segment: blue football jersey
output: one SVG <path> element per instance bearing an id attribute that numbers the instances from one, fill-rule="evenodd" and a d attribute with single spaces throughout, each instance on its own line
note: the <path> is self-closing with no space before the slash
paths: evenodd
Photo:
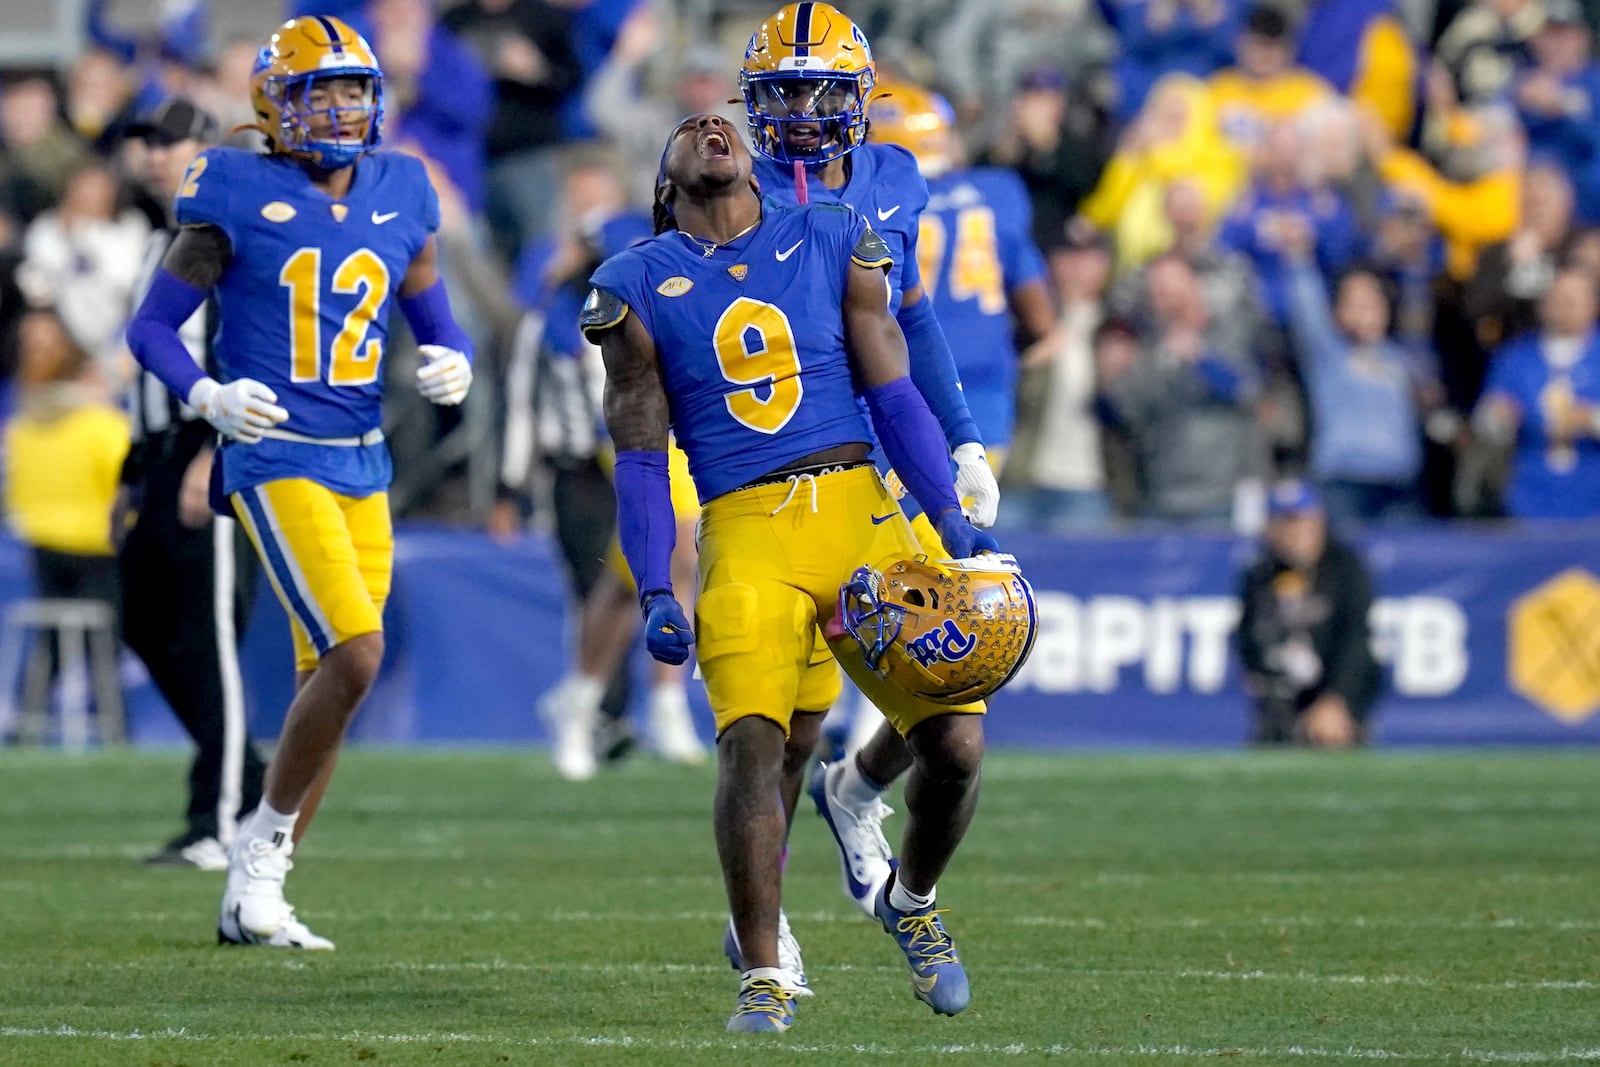
<path id="1" fill-rule="evenodd" d="M 1553 441 L 1549 432 L 1553 417 L 1570 412 L 1575 403 L 1600 407 L 1600 334 L 1591 333 L 1579 358 L 1569 369 L 1556 368 L 1545 357 L 1542 336 L 1530 332 L 1510 341 L 1493 356 L 1482 395 L 1504 397 L 1514 402 L 1521 414 L 1510 481 L 1505 493 L 1508 513 L 1519 518 L 1592 518 L 1600 516 L 1600 441 L 1583 435 L 1571 441 Z"/>
<path id="2" fill-rule="evenodd" d="M 223 230 L 232 246 L 232 260 L 214 289 L 220 313 L 215 345 L 220 379 L 253 378 L 271 387 L 290 416 L 279 428 L 309 438 L 350 438 L 380 427 L 387 325 L 403 276 L 439 223 L 439 202 L 420 161 L 397 153 L 375 153 L 359 160 L 348 196 L 337 201 L 315 187 L 300 166 L 289 158 L 223 147 L 207 149 L 190 167 L 174 204 L 180 225 L 207 224 Z M 277 478 L 308 477 L 348 495 L 365 495 L 386 487 L 393 473 L 383 444 L 360 448 L 330 447 L 268 438 L 254 445 L 224 444 L 223 488 L 227 493 Z"/>
<path id="3" fill-rule="evenodd" d="M 977 168 L 945 174 L 929 182 L 929 202 L 920 219 L 917 249 L 921 279 L 952 350 L 968 406 L 987 446 L 1008 445 L 1014 420 L 1017 356 L 1008 295 L 1020 286 L 1045 276 L 1045 263 L 1031 236 L 1032 212 L 1027 192 L 1013 171 L 994 168 Z"/>
<path id="4" fill-rule="evenodd" d="M 781 207 L 768 202 L 762 223 L 747 235 L 706 255 L 704 247 L 683 233 L 666 232 L 608 259 L 590 278 L 595 289 L 619 299 L 627 307 L 608 326 L 631 310 L 654 341 L 663 376 L 674 437 L 688 456 L 691 474 L 703 503 L 813 453 L 850 442 L 870 443 L 872 438 L 857 399 L 845 346 L 842 308 L 850 263 L 889 267 L 888 255 L 863 260 L 868 225 L 858 214 L 831 206 Z"/>
<path id="5" fill-rule="evenodd" d="M 905 292 L 916 288 L 921 281 L 915 253 L 919 218 L 928 200 L 928 188 L 911 154 L 899 146 L 867 142 L 847 155 L 848 179 L 840 189 L 828 190 L 817 177 L 807 177 L 808 202 L 819 204 L 843 204 L 863 216 L 888 247 L 894 262 L 889 274 L 891 311 L 898 312 Z M 793 164 L 781 164 L 759 155 L 755 157 L 754 173 L 764 197 L 781 204 L 798 203 Z"/>

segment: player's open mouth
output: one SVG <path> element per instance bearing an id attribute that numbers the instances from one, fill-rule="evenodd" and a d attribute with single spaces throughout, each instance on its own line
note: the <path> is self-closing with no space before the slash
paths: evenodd
<path id="1" fill-rule="evenodd" d="M 784 135 L 790 149 L 808 150 L 817 148 L 820 144 L 820 127 L 813 124 L 791 124 L 786 127 Z"/>
<path id="2" fill-rule="evenodd" d="M 700 155 L 705 158 L 726 158 L 732 156 L 731 147 L 727 135 L 715 129 L 704 132 L 701 136 L 698 148 Z"/>

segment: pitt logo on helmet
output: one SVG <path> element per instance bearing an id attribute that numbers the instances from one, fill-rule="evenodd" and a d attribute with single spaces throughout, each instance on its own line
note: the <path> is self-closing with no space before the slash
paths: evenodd
<path id="1" fill-rule="evenodd" d="M 947 618 L 940 626 L 908 642 L 907 647 L 911 655 L 925 668 L 939 661 L 954 662 L 963 659 L 971 653 L 977 644 L 975 635 L 963 632 L 954 619 Z"/>
<path id="2" fill-rule="evenodd" d="M 331 171 L 348 166 L 380 144 L 383 112 L 381 68 L 369 44 L 347 24 L 331 16 L 308 16 L 290 20 L 279 27 L 260 50 L 251 77 L 251 97 L 258 127 L 267 138 L 273 152 L 291 155 Z"/>
<path id="3" fill-rule="evenodd" d="M 817 2 L 789 3 L 765 21 L 749 39 L 740 76 L 752 142 L 759 152 L 777 161 L 819 164 L 841 157 L 865 141 L 867 130 L 866 103 L 877 80 L 868 39 L 854 23 L 830 4 Z"/>
<path id="4" fill-rule="evenodd" d="M 838 613 L 825 630 L 831 634 L 843 629 L 857 641 L 868 668 L 906 692 L 935 704 L 954 705 L 983 700 L 1015 677 L 1032 649 L 1038 625 L 1032 589 L 1009 556 L 981 556 L 973 559 L 935 561 L 919 556 L 880 567 L 862 567 L 841 587 Z"/>

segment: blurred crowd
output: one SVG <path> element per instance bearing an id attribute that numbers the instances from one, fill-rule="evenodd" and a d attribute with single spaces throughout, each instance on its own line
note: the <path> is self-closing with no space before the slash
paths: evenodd
<path id="1" fill-rule="evenodd" d="M 967 163 L 1015 170 L 1031 197 L 1034 239 L 1049 263 L 1058 323 L 1020 353 L 1017 432 L 1003 471 L 1002 521 L 1068 531 L 1143 522 L 1258 529 L 1277 477 L 1310 477 L 1337 521 L 1402 521 L 1433 517 L 1583 518 L 1600 509 L 1600 98 L 1600 68 L 1591 54 L 1597 5 L 1565 0 L 860 0 L 840 5 L 871 38 L 881 80 L 920 83 L 951 100 Z M 552 467 L 589 460 L 606 445 L 597 419 L 598 363 L 574 327 L 587 275 L 600 259 L 649 231 L 649 196 L 663 137 L 681 114 L 716 109 L 744 124 L 736 77 L 743 43 L 776 0 L 290 0 L 247 39 L 218 39 L 213 8 L 201 0 L 169 0 L 120 23 L 99 0 L 89 4 L 84 50 L 63 67 L 7 71 L 0 79 L 0 371 L 7 422 L 59 419 L 64 405 L 118 406 L 135 378 L 122 339 L 152 234 L 166 226 L 172 179 L 147 118 L 176 96 L 212 116 L 219 136 L 250 144 L 249 74 L 256 50 L 278 16 L 335 13 L 368 35 L 385 69 L 386 147 L 424 157 L 442 198 L 441 250 L 456 302 L 478 342 L 480 388 L 459 416 L 395 402 L 396 511 L 483 525 L 505 536 L 542 517 Z M 416 365 L 402 345 L 387 362 L 397 382 Z M 42 309 L 62 328 L 19 329 L 29 311 Z M 1102 508 L 1028 506 L 1059 499 L 1100 501 Z"/>

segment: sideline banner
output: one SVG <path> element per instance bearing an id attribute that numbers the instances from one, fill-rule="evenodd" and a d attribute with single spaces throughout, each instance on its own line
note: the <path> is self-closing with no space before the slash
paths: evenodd
<path id="1" fill-rule="evenodd" d="M 1600 735 L 1600 531 L 1571 528 L 1500 530 L 1441 525 L 1378 533 L 1353 540 L 1371 565 L 1378 598 L 1372 616 L 1374 640 L 1389 686 L 1375 713 L 1378 743 L 1416 745 L 1594 743 Z M 1257 546 L 1242 539 L 1176 533 L 1073 540 L 1007 535 L 1002 543 L 1020 558 L 1037 594 L 1042 629 L 1029 664 L 993 704 L 987 727 L 993 744 L 1039 746 L 1237 746 L 1245 738 L 1248 707 L 1232 642 L 1238 615 L 1235 582 Z M 388 648 L 382 679 L 353 727 L 356 738 L 385 743 L 519 743 L 545 740 L 533 705 L 564 671 L 568 633 L 565 577 L 550 544 L 539 536 L 501 547 L 479 533 L 411 526 L 397 530 L 396 578 L 387 616 Z M 260 737 L 276 734 L 292 690 L 287 623 L 264 585 L 244 651 L 253 722 Z M 146 684 L 130 692 L 130 720 L 136 740 L 181 739 L 174 721 Z M 12 541 L 0 547 L 0 600 L 26 595 L 26 555 Z M 705 737 L 711 730 L 702 689 L 692 682 L 693 699 Z M 636 663 L 643 693 L 643 653 Z"/>

